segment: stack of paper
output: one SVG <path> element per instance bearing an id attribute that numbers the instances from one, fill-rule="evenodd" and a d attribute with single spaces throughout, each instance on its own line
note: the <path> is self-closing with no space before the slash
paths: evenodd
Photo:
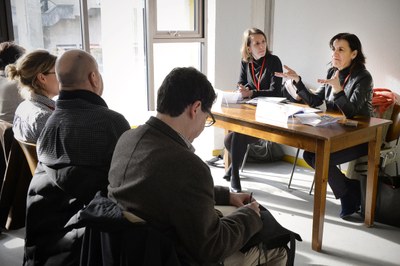
<path id="1" fill-rule="evenodd" d="M 278 103 L 285 102 L 287 100 L 286 97 L 256 97 L 250 100 L 247 100 L 245 103 L 249 104 L 256 105 L 259 103 L 257 102 L 264 101 Z"/>

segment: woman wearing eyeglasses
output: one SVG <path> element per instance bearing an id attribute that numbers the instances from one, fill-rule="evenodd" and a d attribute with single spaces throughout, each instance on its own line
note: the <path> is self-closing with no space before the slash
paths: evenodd
<path id="1" fill-rule="evenodd" d="M 280 59 L 269 51 L 267 43 L 267 39 L 263 31 L 256 28 L 250 28 L 244 32 L 241 50 L 242 59 L 241 64 L 241 71 L 238 86 L 239 91 L 243 98 L 252 98 L 260 96 L 269 97 L 282 97 L 282 78 L 274 76 L 274 72 L 282 72 L 282 65 Z M 241 187 L 239 173 L 239 169 L 245 155 L 248 144 L 255 143 L 260 139 L 234 132 L 230 132 L 225 138 L 224 142 L 227 150 L 229 151 L 231 159 L 231 164 L 223 179 L 231 182 L 231 191 L 236 192 L 241 192 Z"/>
<path id="2" fill-rule="evenodd" d="M 311 93 L 305 86 L 302 81 L 300 76 L 292 69 L 286 66 L 287 72 L 275 74 L 279 77 L 284 77 L 292 80 L 297 90 L 297 94 L 311 107 L 316 107 L 325 103 L 328 110 L 334 110 L 341 111 L 348 119 L 357 116 L 370 117 L 372 114 L 372 95 L 373 81 L 372 77 L 365 67 L 365 58 L 360 40 L 356 35 L 348 33 L 339 33 L 331 38 L 329 45 L 332 50 L 331 62 L 332 66 L 329 70 L 326 78 L 316 80 L 322 85 L 315 93 Z M 360 209 L 361 198 L 360 181 L 353 179 L 348 179 L 337 166 L 343 163 L 351 161 L 368 154 L 368 142 L 360 145 L 332 153 L 330 157 L 328 177 L 329 184 L 336 198 L 340 198 L 341 204 L 340 218 L 344 218 L 351 215 Z M 310 166 L 315 167 L 315 153 L 305 151 L 303 157 Z"/>
<path id="3" fill-rule="evenodd" d="M 7 65 L 6 70 L 7 76 L 12 80 L 17 80 L 19 84 L 21 96 L 25 99 L 18 107 L 15 113 L 13 127 L 14 137 L 19 140 L 35 144 L 47 120 L 55 108 L 55 101 L 52 99 L 59 94 L 59 85 L 55 73 L 55 65 L 56 57 L 45 50 L 37 50 L 23 56 L 15 64 Z"/>

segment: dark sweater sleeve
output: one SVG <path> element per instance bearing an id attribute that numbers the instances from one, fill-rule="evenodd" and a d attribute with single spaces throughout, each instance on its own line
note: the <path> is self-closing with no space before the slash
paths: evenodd
<path id="1" fill-rule="evenodd" d="M 240 84 L 244 86 L 248 86 L 247 72 L 248 64 L 247 62 L 241 61 L 241 66 L 240 75 L 239 79 L 238 84 Z"/>
<path id="2" fill-rule="evenodd" d="M 325 86 L 321 86 L 318 90 L 317 93 L 313 93 L 308 90 L 305 86 L 301 79 L 297 83 L 293 83 L 297 89 L 297 93 L 302 99 L 305 103 L 312 107 L 316 107 L 321 105 L 323 102 L 324 98 L 324 96 L 323 98 Z"/>
<path id="3" fill-rule="evenodd" d="M 255 90 L 253 92 L 252 98 L 261 96 L 262 97 L 283 97 L 282 88 L 282 78 L 275 76 L 275 72 L 283 72 L 281 60 L 276 56 L 271 54 L 267 56 L 265 72 L 263 79 L 261 80 L 260 89 L 259 91 Z"/>

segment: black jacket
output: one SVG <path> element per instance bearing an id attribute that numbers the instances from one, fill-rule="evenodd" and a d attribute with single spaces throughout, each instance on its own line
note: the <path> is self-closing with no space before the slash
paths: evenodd
<path id="1" fill-rule="evenodd" d="M 266 54 L 265 59 L 264 68 L 262 65 L 264 57 L 254 61 L 253 63 L 250 63 L 242 61 L 241 64 L 241 69 L 240 78 L 238 83 L 247 87 L 253 90 L 252 98 L 260 96 L 271 97 L 282 97 L 282 78 L 274 76 L 275 72 L 282 72 L 282 64 L 280 60 L 277 56 L 270 54 Z M 254 73 L 256 77 L 258 77 L 262 67 L 263 70 L 261 76 L 260 86 L 260 90 L 257 92 L 256 86 L 253 79 L 252 70 L 252 65 L 254 62 Z"/>
<path id="2" fill-rule="evenodd" d="M 352 72 L 346 83 L 345 80 L 350 71 L 349 68 L 339 71 L 339 77 L 340 83 L 345 85 L 344 90 L 336 94 L 334 94 L 331 86 L 326 84 L 322 85 L 315 93 L 310 92 L 305 86 L 301 80 L 295 84 L 298 94 L 304 101 L 306 103 L 312 107 L 320 106 L 325 99 L 328 110 L 340 110 L 347 118 L 351 118 L 355 116 L 359 116 L 370 117 L 372 114 L 372 96 L 373 82 L 372 77 L 368 71 L 363 67 L 353 71 Z M 330 68 L 327 75 L 327 79 L 330 79 L 334 74 L 336 70 L 335 68 Z"/>
<path id="3" fill-rule="evenodd" d="M 27 198 L 26 231 L 24 265 L 78 265 L 82 238 L 84 229 L 72 229 L 65 227 L 71 217 L 87 204 L 99 190 L 106 190 L 108 183 L 108 172 L 114 148 L 121 134 L 129 128 L 129 124 L 122 115 L 109 109 L 101 98 L 93 93 L 86 91 L 79 91 L 69 92 L 61 91 L 59 99 L 56 104 L 56 109 L 50 117 L 38 140 L 37 147 L 39 164 L 30 184 Z"/>

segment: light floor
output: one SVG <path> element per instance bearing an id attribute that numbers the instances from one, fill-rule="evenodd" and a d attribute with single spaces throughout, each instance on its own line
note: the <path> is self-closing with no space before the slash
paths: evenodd
<path id="1" fill-rule="evenodd" d="M 245 191 L 253 192 L 254 198 L 269 209 L 276 219 L 284 226 L 300 234 L 304 242 L 297 242 L 295 265 L 364 265 L 400 265 L 400 228 L 383 225 L 378 223 L 372 228 L 367 228 L 360 222 L 351 222 L 340 219 L 338 215 L 340 208 L 339 201 L 334 198 L 330 190 L 328 190 L 324 228 L 322 252 L 316 252 L 311 249 L 311 240 L 313 196 L 308 194 L 313 175 L 312 170 L 300 167 L 296 169 L 291 189 L 286 188 L 292 165 L 284 161 L 275 163 L 255 164 L 247 164 L 242 175 L 242 187 Z M 22 265 L 24 229 L 15 231 L 3 232 L 0 236 L 0 266 L 6 266 Z M 229 185 L 229 183 L 222 179 L 224 172 L 223 168 L 211 167 L 216 185 Z"/>
<path id="2" fill-rule="evenodd" d="M 290 190 L 287 186 L 292 168 L 292 164 L 282 161 L 277 163 L 247 164 L 242 174 L 241 184 L 244 191 L 252 192 L 255 199 L 261 204 L 268 208 L 277 220 L 285 227 L 300 234 L 303 240 L 302 242 L 297 242 L 296 251 L 295 265 L 363 265 L 400 265 L 400 228 L 377 223 L 371 228 L 367 228 L 361 221 L 351 222 L 343 220 L 339 217 L 340 207 L 340 201 L 335 199 L 329 187 L 327 197 L 323 239 L 322 252 L 316 252 L 311 249 L 312 221 L 313 195 L 309 195 L 309 191 L 313 177 L 313 170 L 307 168 L 297 167 L 293 179 Z M 223 179 L 224 169 L 211 167 L 216 185 L 230 185 Z"/>

